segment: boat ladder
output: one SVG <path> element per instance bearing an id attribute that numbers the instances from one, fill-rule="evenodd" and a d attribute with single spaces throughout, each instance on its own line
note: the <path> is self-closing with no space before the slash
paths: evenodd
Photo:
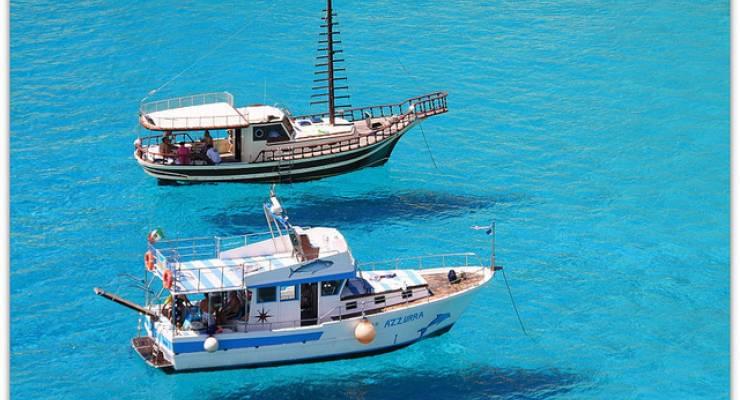
<path id="1" fill-rule="evenodd" d="M 278 151 L 278 167 L 277 165 L 278 180 L 279 183 L 292 183 L 292 177 L 293 157 L 287 160 L 285 158 L 282 151 Z"/>

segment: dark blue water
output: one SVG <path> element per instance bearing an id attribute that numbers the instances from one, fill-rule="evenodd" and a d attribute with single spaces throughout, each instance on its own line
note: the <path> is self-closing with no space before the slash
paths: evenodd
<path id="1" fill-rule="evenodd" d="M 729 396 L 729 8 L 728 2 L 587 1 L 470 3 L 407 1 L 363 2 L 337 1 L 354 106 L 393 102 L 435 90 L 449 90 L 450 112 L 422 125 L 438 167 L 434 167 L 419 128 L 403 138 L 388 165 L 311 183 L 280 187 L 278 191 L 295 223 L 340 227 L 359 261 L 471 249 L 487 255 L 487 237 L 467 227 L 497 219 L 498 261 L 504 264 L 531 340 L 520 332 L 501 278 L 483 290 L 451 333 L 387 355 L 344 361 L 263 369 L 168 375 L 147 368 L 130 349 L 128 339 L 136 333 L 136 314 L 92 295 L 96 285 L 138 300 L 142 294 L 120 274 L 141 274 L 146 232 L 159 225 L 170 236 L 237 234 L 262 228 L 259 207 L 269 188 L 259 185 L 159 186 L 139 169 L 131 156 L 139 100 L 216 47 L 221 47 L 157 93 L 160 98 L 227 89 L 240 103 L 283 103 L 296 112 L 317 110 L 308 107 L 321 2 L 260 2 L 217 4 L 190 2 L 11 2 L 11 394 L 18 398 L 75 398 L 95 395 L 107 398 L 280 398 L 306 396 L 318 398 L 719 398 Z"/>

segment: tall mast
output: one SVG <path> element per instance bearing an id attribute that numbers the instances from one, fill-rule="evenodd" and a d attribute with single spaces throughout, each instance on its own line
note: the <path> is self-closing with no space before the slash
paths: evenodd
<path id="1" fill-rule="evenodd" d="M 334 28 L 339 25 L 335 20 L 336 15 L 333 10 L 332 4 L 332 0 L 327 0 L 326 10 L 324 10 L 326 14 L 322 17 L 323 23 L 321 27 L 327 29 L 320 33 L 320 37 L 316 67 L 320 69 L 315 72 L 316 78 L 314 82 L 320 84 L 311 89 L 320 91 L 311 96 L 312 100 L 310 104 L 328 104 L 328 110 L 329 124 L 334 126 L 338 108 L 341 115 L 341 109 L 352 108 L 348 101 L 344 104 L 337 105 L 336 102 L 339 99 L 349 99 L 350 95 L 346 94 L 337 95 L 337 91 L 349 89 L 347 85 L 340 86 L 336 86 L 337 81 L 347 81 L 346 76 L 337 76 L 337 72 L 345 72 L 346 68 L 336 66 L 336 63 L 340 63 L 344 61 L 343 59 L 336 59 L 335 55 L 344 52 L 336 47 L 342 42 L 335 38 L 341 33 Z M 321 67 L 327 67 L 323 70 Z"/>
<path id="2" fill-rule="evenodd" d="M 327 29 L 327 49 L 328 63 L 327 67 L 328 75 L 328 97 L 329 123 L 333 126 L 335 122 L 335 115 L 334 70 L 334 52 L 333 48 L 334 44 L 333 35 L 333 25 L 332 4 L 331 0 L 327 0 L 327 12 L 325 20 Z"/>

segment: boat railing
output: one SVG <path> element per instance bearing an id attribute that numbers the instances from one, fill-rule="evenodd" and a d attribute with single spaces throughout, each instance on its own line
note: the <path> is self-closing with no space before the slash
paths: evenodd
<path id="1" fill-rule="evenodd" d="M 358 263 L 357 268 L 361 270 L 369 271 L 391 269 L 414 269 L 418 270 L 432 268 L 483 266 L 483 262 L 476 253 L 467 252 L 461 253 L 454 253 L 430 255 L 406 257 L 377 261 Z"/>
<path id="2" fill-rule="evenodd" d="M 169 129 L 174 130 L 216 129 L 220 127 L 248 126 L 248 118 L 233 105 L 233 96 L 227 92 L 218 92 L 192 95 L 144 103 L 140 104 L 139 112 L 142 125 L 148 128 L 155 127 L 159 130 Z M 166 110 L 211 104 L 224 103 L 229 105 L 234 112 L 223 115 L 170 116 L 158 116 L 155 121 L 149 114 Z"/>
<path id="3" fill-rule="evenodd" d="M 141 115 L 148 114 L 154 112 L 162 111 L 170 109 L 194 106 L 218 103 L 227 103 L 233 107 L 234 102 L 233 97 L 234 96 L 227 92 L 213 92 L 179 97 L 156 101 L 141 103 L 139 110 Z"/>
<path id="4" fill-rule="evenodd" d="M 447 92 L 440 91 L 420 96 L 410 98 L 396 104 L 391 104 L 361 107 L 337 111 L 335 116 L 343 118 L 351 122 L 364 120 L 369 118 L 376 118 L 402 115 L 412 111 L 416 114 L 425 116 L 429 115 L 442 113 L 447 111 Z M 329 114 L 326 112 L 323 113 L 309 114 L 295 117 L 297 119 L 328 118 Z"/>
<path id="5" fill-rule="evenodd" d="M 354 305 L 350 306 L 345 302 L 338 304 L 315 318 L 278 321 L 252 322 L 241 320 L 230 320 L 218 325 L 236 332 L 269 331 L 294 328 L 316 326 L 335 321 L 341 321 L 348 318 L 353 318 L 364 315 L 371 315 L 386 311 L 390 307 L 406 306 L 412 304 L 428 303 L 434 300 L 434 296 L 415 297 L 407 292 L 400 292 L 385 294 L 381 303 L 377 302 L 374 296 L 358 301 Z M 468 285 L 464 281 L 458 284 L 460 289 L 465 289 L 476 284 L 474 280 Z"/>
<path id="6" fill-rule="evenodd" d="M 399 132 L 405 127 L 412 123 L 417 117 L 412 111 L 407 113 L 394 116 L 397 118 L 380 129 L 374 130 L 370 133 L 365 135 L 352 137 L 315 145 L 309 145 L 286 148 L 272 149 L 262 150 L 255 158 L 253 162 L 262 162 L 300 159 L 338 153 L 377 143 L 390 137 Z M 370 141 L 371 136 L 375 141 Z"/>
<path id="7" fill-rule="evenodd" d="M 228 250 L 247 245 L 253 242 L 268 239 L 272 237 L 268 231 L 261 233 L 255 233 L 222 237 L 218 236 L 161 240 L 153 244 L 149 244 L 149 249 L 154 255 L 158 261 L 166 263 L 167 268 L 171 268 L 182 262 L 208 258 L 219 258 L 222 252 Z"/>
<path id="8" fill-rule="evenodd" d="M 140 153 L 141 156 L 149 161 L 163 161 L 167 159 L 175 159 L 177 155 L 169 154 L 163 154 L 152 150 L 151 147 L 160 145 L 164 136 L 160 134 L 139 137 Z M 178 132 L 174 131 L 171 134 L 171 140 L 172 144 L 187 143 L 191 144 L 202 143 L 202 139 L 191 136 L 192 131 L 182 131 Z M 223 140 L 227 140 L 229 134 L 222 131 L 212 131 L 211 134 L 214 140 L 214 141 Z M 196 151 L 196 148 L 191 148 L 191 151 Z"/>

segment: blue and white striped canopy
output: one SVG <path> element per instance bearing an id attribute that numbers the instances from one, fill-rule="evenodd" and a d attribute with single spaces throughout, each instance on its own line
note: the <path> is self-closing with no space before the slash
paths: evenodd
<path id="1" fill-rule="evenodd" d="M 292 264 L 278 258 L 254 257 L 245 258 L 217 259 L 219 258 L 183 262 L 179 264 L 179 268 L 174 272 L 173 291 L 180 294 L 189 293 L 201 293 L 224 290 L 233 290 L 245 287 L 245 278 L 252 274 L 286 267 Z"/>
<path id="2" fill-rule="evenodd" d="M 388 270 L 384 271 L 362 271 L 362 277 L 372 288 L 372 293 L 379 293 L 402 289 L 404 286 L 409 287 L 427 284 L 426 280 L 415 270 Z"/>

